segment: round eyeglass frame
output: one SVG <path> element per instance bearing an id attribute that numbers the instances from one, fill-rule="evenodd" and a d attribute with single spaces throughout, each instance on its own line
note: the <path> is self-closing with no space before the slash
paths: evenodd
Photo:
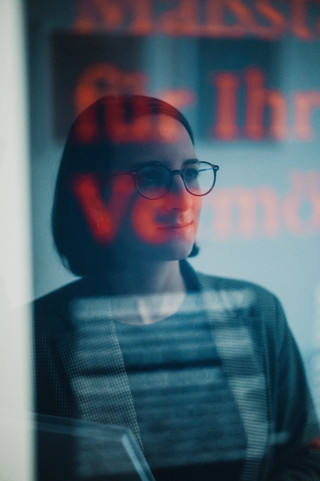
<path id="1" fill-rule="evenodd" d="M 196 162 L 189 162 L 180 169 L 170 169 L 165 165 L 161 163 L 155 162 L 150 162 L 142 165 L 135 169 L 129 171 L 117 172 L 109 174 L 105 177 L 111 177 L 123 175 L 130 175 L 133 177 L 136 189 L 139 194 L 143 197 L 149 200 L 158 200 L 164 197 L 170 190 L 172 186 L 173 180 L 173 175 L 180 175 L 182 179 L 185 189 L 192 195 L 197 197 L 201 197 L 206 195 L 210 193 L 213 189 L 215 185 L 216 181 L 216 174 L 219 169 L 219 166 L 206 161 L 198 161 Z M 170 180 L 167 187 L 165 192 L 160 196 L 150 198 L 141 192 L 138 187 L 137 176 L 140 170 L 144 168 L 152 165 L 161 167 L 165 169 L 169 172 L 170 176 Z M 199 163 L 208 165 L 212 168 L 213 174 L 213 180 L 212 185 L 210 189 L 204 193 L 200 194 L 196 194 L 190 191 L 187 186 L 184 177 L 184 171 L 189 167 L 194 164 L 199 164 Z"/>

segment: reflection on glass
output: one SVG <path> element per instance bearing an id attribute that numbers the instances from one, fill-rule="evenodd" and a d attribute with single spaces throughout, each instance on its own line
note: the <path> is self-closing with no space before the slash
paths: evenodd
<path id="1" fill-rule="evenodd" d="M 58 174 L 52 220 L 55 245 L 64 263 L 80 279 L 42 298 L 35 302 L 35 335 L 37 378 L 37 410 L 41 414 L 96 422 L 130 429 L 157 481 L 170 479 L 230 481 L 284 478 L 291 473 L 304 473 L 317 479 L 320 465 L 319 451 L 313 448 L 319 433 L 299 353 L 278 300 L 269 291 L 250 283 L 200 274 L 192 269 L 186 259 L 198 253 L 196 238 L 203 197 L 212 191 L 218 166 L 197 159 L 193 135 L 188 121 L 178 110 L 163 101 L 143 96 L 106 96 L 95 102 L 79 115 L 69 133 Z"/>

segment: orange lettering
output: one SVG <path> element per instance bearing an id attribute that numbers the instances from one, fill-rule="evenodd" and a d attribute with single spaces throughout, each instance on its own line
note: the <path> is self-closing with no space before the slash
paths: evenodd
<path id="1" fill-rule="evenodd" d="M 240 1 L 242 0 L 224 0 L 226 6 L 231 12 L 239 22 L 243 29 L 245 34 L 245 31 L 251 31 L 252 27 L 255 27 L 255 20 L 249 8 Z"/>
<path id="2" fill-rule="evenodd" d="M 195 95 L 194 92 L 188 89 L 169 89 L 167 90 L 163 90 L 157 93 L 157 97 L 167 102 L 175 107 L 179 110 L 194 103 L 195 99 Z M 163 121 L 159 120 L 157 128 L 158 126 L 159 133 L 163 132 L 167 132 L 167 141 L 170 142 L 179 141 L 180 129 L 176 122 L 170 122 L 168 118 L 163 117 Z"/>
<path id="3" fill-rule="evenodd" d="M 252 237 L 256 232 L 259 222 L 259 216 L 262 227 L 263 234 L 272 237 L 276 236 L 279 230 L 279 200 L 275 192 L 271 189 L 267 187 L 262 187 L 255 190 L 251 190 L 242 188 L 228 189 L 221 191 L 216 191 L 211 203 L 214 210 L 214 232 L 221 238 L 226 238 L 234 233 L 234 225 L 238 224 L 238 228 L 241 234 L 246 237 Z M 263 209 L 262 213 L 257 209 L 260 205 Z"/>
<path id="4" fill-rule="evenodd" d="M 292 191 L 285 200 L 283 207 L 283 212 L 285 221 L 289 230 L 295 234 L 302 235 L 308 235 L 316 233 L 320 230 L 320 175 L 316 172 L 295 172 L 291 174 Z M 308 203 L 312 210 L 308 218 L 303 219 L 301 209 L 305 203 Z"/>
<path id="5" fill-rule="evenodd" d="M 305 140 L 312 139 L 313 135 L 311 124 L 311 118 L 314 108 L 320 107 L 320 92 L 312 91 L 314 92 L 300 92 L 295 94 L 295 107 L 296 111 L 295 120 L 295 133 L 298 138 Z"/>
<path id="6" fill-rule="evenodd" d="M 268 92 L 268 102 L 272 113 L 270 125 L 270 132 L 273 137 L 280 140 L 284 138 L 288 134 L 287 123 L 287 103 L 285 98 L 283 94 L 278 91 L 273 90 Z"/>
<path id="7" fill-rule="evenodd" d="M 113 29 L 123 25 L 125 19 L 124 2 L 120 0 L 79 0 L 76 17 L 74 23 L 74 29 L 83 32 L 93 31 L 98 28 Z"/>
<path id="8" fill-rule="evenodd" d="M 237 133 L 236 115 L 237 109 L 237 98 L 238 80 L 236 74 L 222 73 L 214 76 L 215 83 L 217 87 L 216 117 L 217 121 L 213 131 L 221 140 L 230 140 L 236 137 Z"/>
<path id="9" fill-rule="evenodd" d="M 189 35 L 199 34 L 199 23 L 198 0 L 184 1 L 186 0 L 180 0 L 180 4 L 175 10 L 167 12 L 156 22 L 160 30 L 161 31 L 168 34 Z"/>
<path id="10" fill-rule="evenodd" d="M 263 186 L 256 189 L 236 188 L 215 191 L 214 197 L 205 199 L 205 209 L 212 209 L 214 216 L 214 233 L 218 238 L 223 239 L 229 238 L 237 233 L 248 239 L 259 233 L 264 236 L 275 237 L 279 232 L 282 217 L 285 225 L 292 234 L 305 236 L 316 234 L 320 231 L 320 174 L 314 170 L 309 172 L 293 172 L 291 176 L 292 189 L 281 204 L 277 194 L 271 187 Z M 128 206 L 136 191 L 130 176 L 123 176 L 115 177 L 111 188 L 109 200 L 103 199 L 100 186 L 101 182 L 96 174 L 78 174 L 72 184 L 72 189 L 78 201 L 93 237 L 98 244 L 105 245 L 115 240 Z M 132 212 L 131 222 L 138 236 L 146 242 L 157 245 L 170 241 L 170 232 L 165 229 L 159 229 L 157 217 L 165 206 L 164 202 L 173 203 L 169 192 L 165 199 L 154 200 L 147 202 L 142 198 L 137 196 Z M 190 240 L 188 236 L 193 236 L 193 232 L 186 232 L 186 240 Z"/>
<path id="11" fill-rule="evenodd" d="M 152 32 L 152 8 L 151 0 L 140 0 L 136 1 L 126 0 L 79 0 L 76 18 L 74 22 L 74 29 L 85 32 L 92 31 L 96 29 L 102 29 L 111 30 L 118 29 L 125 26 L 129 21 L 130 28 L 126 27 L 126 31 L 131 31 L 136 34 L 147 34 Z"/>
<path id="12" fill-rule="evenodd" d="M 153 116 L 150 119 L 150 103 L 148 97 L 138 97 L 132 101 L 132 121 L 127 121 L 121 99 L 115 99 L 114 102 L 109 102 L 106 111 L 106 131 L 109 138 L 116 142 L 122 143 L 137 142 L 149 142 L 155 140 L 161 142 L 173 142 L 177 141 L 181 133 L 181 129 L 179 129 L 179 124 L 173 119 L 169 117 Z"/>
<path id="13" fill-rule="evenodd" d="M 287 133 L 287 105 L 286 100 L 280 92 L 272 90 L 268 91 L 265 87 L 265 78 L 263 73 L 257 69 L 249 69 L 246 75 L 247 87 L 246 129 L 248 136 L 252 139 L 257 140 L 263 137 L 265 132 L 264 125 L 264 119 L 266 106 L 271 109 L 271 117 L 269 130 L 272 136 L 278 139 L 284 138 Z"/>
<path id="14" fill-rule="evenodd" d="M 212 0 L 207 2 L 207 14 L 206 16 L 207 22 L 205 26 L 205 33 L 218 36 L 232 36 L 230 37 L 244 36 L 249 33 L 255 31 L 256 27 L 256 22 L 249 8 L 240 1 L 242 0 Z M 225 10 L 233 15 L 237 23 L 227 24 L 225 20 L 224 13 Z"/>
<path id="15" fill-rule="evenodd" d="M 147 201 L 141 197 L 138 197 L 133 210 L 132 217 L 133 226 L 138 236 L 147 243 L 158 245 L 170 241 L 175 234 L 169 229 L 165 229 L 161 228 L 161 221 L 159 224 L 159 215 L 161 218 L 161 213 L 167 212 L 171 205 L 182 205 L 179 203 L 186 202 L 178 197 L 181 195 L 169 191 L 165 196 L 160 199 Z M 195 233 L 194 229 L 186 229 L 183 235 L 186 241 L 193 241 Z"/>
<path id="16" fill-rule="evenodd" d="M 307 10 L 307 5 L 306 5 L 309 0 L 291 0 L 292 6 L 292 28 L 294 33 L 300 38 L 308 40 L 314 37 L 312 33 L 306 24 Z"/>
<path id="17" fill-rule="evenodd" d="M 271 5 L 268 0 L 256 0 L 255 7 L 262 16 L 267 19 L 271 26 L 257 26 L 255 32 L 259 36 L 267 38 L 276 38 L 280 36 L 284 33 L 286 25 L 286 20 L 284 16 Z"/>
<path id="18" fill-rule="evenodd" d="M 141 239 L 148 243 L 152 244 L 157 245 L 161 244 L 169 240 L 169 233 L 167 230 L 158 228 L 159 226 L 157 222 L 157 213 L 162 204 L 162 199 L 145 202 L 145 199 L 139 198 L 141 199 L 137 199 L 132 215 L 132 220 L 135 230 Z"/>
<path id="19" fill-rule="evenodd" d="M 81 73 L 75 90 L 74 99 L 75 110 L 77 114 L 84 110 L 88 106 L 99 98 L 105 95 L 142 94 L 146 93 L 146 85 L 147 79 L 145 74 L 140 72 L 129 73 L 125 72 L 114 66 L 106 63 L 98 63 L 88 67 Z"/>
<path id="20" fill-rule="evenodd" d="M 207 10 L 205 18 L 206 18 L 206 23 L 204 26 L 204 31 L 208 34 L 215 36 L 218 36 L 223 33 L 224 28 L 223 23 L 223 14 L 221 6 L 222 2 L 218 0 L 212 0 L 207 3 Z"/>
<path id="21" fill-rule="evenodd" d="M 114 240 L 119 229 L 131 197 L 135 189 L 134 185 L 130 176 L 123 176 L 115 177 L 113 184 L 109 203 L 106 205 L 102 197 L 98 177 L 91 174 L 80 174 L 73 180 L 72 189 L 79 203 L 94 239 L 98 244 L 105 244 Z"/>
<path id="22" fill-rule="evenodd" d="M 130 30 L 134 33 L 139 35 L 148 34 L 152 33 L 153 28 L 152 19 L 152 5 L 151 0 L 131 0 L 130 5 L 132 12 L 132 21 Z"/>
<path id="23" fill-rule="evenodd" d="M 166 102 L 172 105 L 178 109 L 182 109 L 188 106 L 193 104 L 195 101 L 195 94 L 193 90 L 187 89 L 168 89 L 157 92 L 157 96 Z"/>
<path id="24" fill-rule="evenodd" d="M 313 0 L 292 0 L 285 2 L 291 4 L 291 19 L 275 8 L 269 0 L 205 0 L 166 0 L 174 5 L 170 10 L 157 16 L 157 0 L 78 0 L 76 15 L 73 26 L 76 31 L 87 33 L 102 30 L 112 31 L 117 30 L 138 35 L 147 35 L 156 32 L 161 32 L 173 35 L 187 35 L 198 36 L 209 35 L 213 37 L 226 36 L 233 38 L 254 34 L 263 38 L 277 38 L 283 35 L 285 30 L 289 30 L 299 38 L 306 40 L 314 39 L 315 35 L 308 25 L 308 2 L 313 6 Z M 317 34 L 320 29 L 320 25 L 316 20 L 315 27 Z M 313 18 L 310 11 L 309 18 Z M 255 13 L 261 16 L 256 18 Z"/>
<path id="25" fill-rule="evenodd" d="M 118 142 L 120 143 L 125 142 L 146 141 L 151 140 L 153 133 L 153 126 L 149 119 L 145 115 L 150 113 L 149 103 L 148 98 L 136 98 L 132 104 L 133 110 L 132 119 L 129 123 L 126 119 L 123 102 L 121 99 L 115 99 L 114 102 L 108 104 L 106 114 L 106 133 L 114 142 Z"/>

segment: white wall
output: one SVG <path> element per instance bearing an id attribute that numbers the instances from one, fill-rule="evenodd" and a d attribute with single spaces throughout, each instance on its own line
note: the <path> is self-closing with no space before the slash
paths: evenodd
<path id="1" fill-rule="evenodd" d="M 4 481 L 29 481 L 33 480 L 32 434 L 29 423 L 31 404 L 31 366 L 30 362 L 31 342 L 30 316 L 26 310 L 16 309 L 31 297 L 30 245 L 29 232 L 30 227 L 28 181 L 29 175 L 26 118 L 26 84 L 24 31 L 22 2 L 18 0 L 1 0 L 0 5 L 0 56 L 1 60 L 0 93 L 0 221 L 1 228 L 0 245 L 0 377 L 1 386 L 0 407 L 0 479 Z"/>

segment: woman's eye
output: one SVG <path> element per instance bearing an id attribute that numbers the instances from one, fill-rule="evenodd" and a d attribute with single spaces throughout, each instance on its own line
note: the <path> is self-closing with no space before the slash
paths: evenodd
<path id="1" fill-rule="evenodd" d="M 159 172 L 155 171 L 148 171 L 150 172 L 143 173 L 143 179 L 146 181 L 150 182 L 155 181 L 159 179 Z"/>
<path id="2" fill-rule="evenodd" d="M 196 180 L 198 178 L 199 174 L 199 170 L 196 168 L 189 168 L 185 170 L 184 176 L 186 180 Z"/>

